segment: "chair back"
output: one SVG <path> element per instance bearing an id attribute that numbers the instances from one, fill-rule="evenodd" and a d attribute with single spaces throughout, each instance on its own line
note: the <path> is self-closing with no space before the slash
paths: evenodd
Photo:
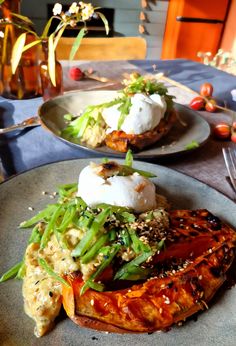
<path id="1" fill-rule="evenodd" d="M 74 58 L 76 60 L 123 60 L 142 59 L 146 59 L 146 53 L 147 47 L 145 38 L 139 37 L 115 37 L 99 38 L 83 38 L 80 46 Z M 71 48 L 74 42 L 75 38 L 68 37 L 62 37 L 59 41 L 56 51 L 58 60 L 68 60 L 69 58 Z"/>

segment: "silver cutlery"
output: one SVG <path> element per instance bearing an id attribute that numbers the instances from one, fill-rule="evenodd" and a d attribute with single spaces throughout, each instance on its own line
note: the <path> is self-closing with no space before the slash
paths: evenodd
<path id="1" fill-rule="evenodd" d="M 0 134 L 4 134 L 13 131 L 13 130 L 22 129 L 29 127 L 39 126 L 40 125 L 40 121 L 39 117 L 35 116 L 33 117 L 29 117 L 31 118 L 26 119 L 20 123 L 12 125 L 8 127 L 4 128 L 0 128 Z"/>
<path id="2" fill-rule="evenodd" d="M 235 192 L 236 194 L 236 150 L 232 149 L 229 147 L 222 149 L 224 159 L 229 176 L 230 181 Z"/>

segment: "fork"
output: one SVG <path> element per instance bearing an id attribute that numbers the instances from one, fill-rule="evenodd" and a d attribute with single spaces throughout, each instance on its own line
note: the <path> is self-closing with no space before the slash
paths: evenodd
<path id="1" fill-rule="evenodd" d="M 225 148 L 222 148 L 223 155 L 227 170 L 229 175 L 230 181 L 232 185 L 235 192 L 236 194 L 236 150 L 234 150 L 229 147 Z"/>
<path id="2" fill-rule="evenodd" d="M 12 125 L 6 128 L 0 128 L 0 134 L 2 134 L 10 132 L 17 129 L 21 129 L 29 127 L 39 126 L 40 125 L 40 121 L 39 117 L 36 116 L 26 119 L 20 123 Z"/>

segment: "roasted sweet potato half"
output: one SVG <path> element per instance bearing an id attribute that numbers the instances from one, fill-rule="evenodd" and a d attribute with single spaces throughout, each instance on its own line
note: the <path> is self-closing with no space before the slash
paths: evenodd
<path id="1" fill-rule="evenodd" d="M 158 141 L 169 132 L 173 125 L 176 121 L 176 111 L 172 110 L 168 115 L 168 116 L 161 120 L 159 124 L 154 129 L 139 135 L 131 134 L 127 134 L 122 131 L 113 131 L 106 136 L 105 140 L 105 144 L 112 149 L 118 151 L 122 152 L 126 152 L 130 149 L 134 151 L 139 151 L 146 147 L 152 145 Z"/>
<path id="2" fill-rule="evenodd" d="M 89 289 L 81 297 L 80 289 L 83 284 L 80 274 L 76 273 L 66 276 L 71 285 L 71 288 L 63 286 L 63 305 L 69 317 L 78 325 L 99 330 L 124 333 L 129 332 L 152 332 L 158 330 L 163 330 L 180 321 L 207 307 L 207 304 L 225 280 L 227 272 L 234 258 L 236 245 L 236 232 L 206 210 L 189 211 L 185 210 L 170 211 L 171 231 L 166 241 L 166 249 L 156 256 L 152 262 L 157 274 L 144 282 L 131 283 L 128 287 L 120 289 L 117 282 L 118 289 L 99 292 Z"/>

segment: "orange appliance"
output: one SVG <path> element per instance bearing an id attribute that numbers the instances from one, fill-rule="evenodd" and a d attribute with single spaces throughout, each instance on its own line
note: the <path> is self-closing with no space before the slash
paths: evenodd
<path id="1" fill-rule="evenodd" d="M 230 0 L 170 0 L 168 9 L 165 32 L 163 42 L 161 59 L 187 58 L 193 60 L 198 60 L 197 55 L 198 51 L 205 52 L 211 52 L 214 56 L 219 48 L 219 46 L 228 10 L 230 4 Z"/>

